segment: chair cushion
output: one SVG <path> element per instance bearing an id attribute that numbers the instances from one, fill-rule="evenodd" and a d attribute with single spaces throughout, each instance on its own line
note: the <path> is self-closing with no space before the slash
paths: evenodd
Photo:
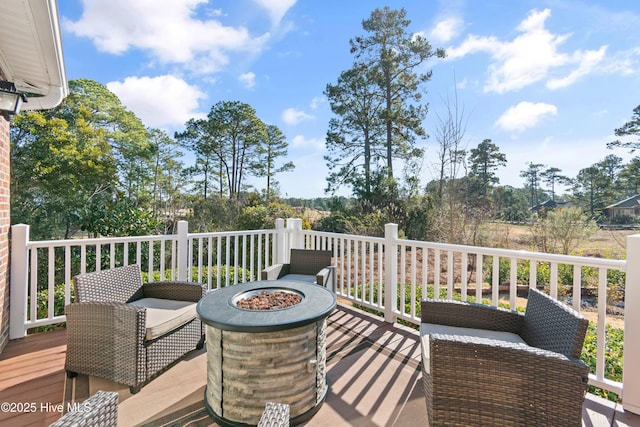
<path id="1" fill-rule="evenodd" d="M 421 339 L 422 361 L 426 372 L 430 374 L 430 355 L 429 334 L 435 334 L 452 335 L 482 338 L 513 343 L 526 344 L 523 338 L 517 334 L 509 332 L 459 327 L 445 325 L 426 323 L 421 323 L 420 328 Z"/>
<path id="2" fill-rule="evenodd" d="M 287 274 L 280 278 L 279 280 L 287 281 L 300 282 L 315 284 L 316 282 L 316 276 L 314 275 L 292 274 Z"/>
<path id="3" fill-rule="evenodd" d="M 128 304 L 146 308 L 146 339 L 151 340 L 159 337 L 187 323 L 195 318 L 197 314 L 196 309 L 197 302 L 173 300 L 154 298 L 143 298 L 132 302 Z"/>

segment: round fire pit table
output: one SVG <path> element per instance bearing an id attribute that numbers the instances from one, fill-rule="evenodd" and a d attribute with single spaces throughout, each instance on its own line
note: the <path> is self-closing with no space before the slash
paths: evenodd
<path id="1" fill-rule="evenodd" d="M 256 281 L 223 288 L 210 292 L 197 303 L 197 313 L 206 326 L 207 372 L 207 386 L 205 392 L 205 406 L 212 419 L 223 426 L 244 426 L 257 425 L 267 402 L 283 403 L 290 405 L 290 424 L 295 425 L 305 422 L 315 414 L 325 399 L 328 387 L 326 376 L 326 319 L 336 306 L 336 296 L 329 290 L 319 285 L 278 280 L 274 281 Z M 291 306 L 266 310 L 253 310 L 241 308 L 239 301 L 257 294 L 283 292 L 300 296 L 300 302 Z"/>

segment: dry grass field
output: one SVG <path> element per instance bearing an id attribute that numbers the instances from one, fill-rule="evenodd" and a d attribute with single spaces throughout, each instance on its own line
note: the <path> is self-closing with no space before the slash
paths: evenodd
<path id="1" fill-rule="evenodd" d="M 610 230 L 600 229 L 594 237 L 580 242 L 571 254 L 574 255 L 595 257 L 611 259 L 626 259 L 626 236 L 634 234 L 639 234 L 640 230 Z M 538 251 L 539 249 L 534 246 L 530 227 L 525 225 L 518 225 L 494 223 L 489 226 L 489 238 L 491 242 L 490 246 L 512 249 Z M 611 313 L 607 317 L 607 323 L 617 328 L 624 328 L 624 316 Z M 583 310 L 581 314 L 593 321 L 598 320 L 595 311 Z M 526 300 L 522 300 L 522 305 L 526 304 Z"/>
<path id="2" fill-rule="evenodd" d="M 580 242 L 572 253 L 573 255 L 598 257 L 612 259 L 624 259 L 626 254 L 626 236 L 634 234 L 639 234 L 640 230 L 608 230 L 600 229 L 594 237 L 588 240 L 584 240 Z M 527 225 L 519 225 L 500 223 L 493 223 L 488 226 L 488 234 L 489 246 L 513 249 L 538 251 L 539 249 L 534 246 L 532 236 L 531 227 Z"/>

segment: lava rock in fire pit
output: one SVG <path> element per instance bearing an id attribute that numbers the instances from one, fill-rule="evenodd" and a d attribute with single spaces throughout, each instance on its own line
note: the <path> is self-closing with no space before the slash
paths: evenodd
<path id="1" fill-rule="evenodd" d="M 270 292 L 266 290 L 263 290 L 258 293 L 247 298 L 239 299 L 236 303 L 239 308 L 250 310 L 276 310 L 286 308 L 300 303 L 302 299 L 299 295 L 289 292 L 278 291 Z"/>

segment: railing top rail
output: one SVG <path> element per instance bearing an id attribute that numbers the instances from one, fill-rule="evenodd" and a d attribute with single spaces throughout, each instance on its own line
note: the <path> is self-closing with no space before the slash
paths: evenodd
<path id="1" fill-rule="evenodd" d="M 474 246 L 432 242 L 428 242 L 402 239 L 397 239 L 397 244 L 434 249 L 463 252 L 478 254 L 483 255 L 498 256 L 506 258 L 526 259 L 534 259 L 547 262 L 554 262 L 562 264 L 569 264 L 583 266 L 591 266 L 604 267 L 626 271 L 627 260 L 619 260 L 589 257 L 570 255 L 553 254 L 523 250 L 517 250 L 498 248 L 491 248 Z"/>
<path id="2" fill-rule="evenodd" d="M 137 236 L 117 237 L 95 238 L 68 239 L 37 241 L 29 241 L 28 245 L 30 248 L 59 247 L 89 245 L 104 244 L 130 242 L 161 241 L 162 240 L 173 240 L 177 239 L 177 235 L 157 235 Z"/>
<path id="3" fill-rule="evenodd" d="M 188 238 L 191 239 L 196 238 L 219 237 L 231 236 L 240 235 L 259 235 L 264 234 L 275 233 L 278 231 L 275 229 L 263 229 L 261 230 L 253 230 L 231 231 L 212 232 L 202 233 L 188 233 Z"/>
<path id="4" fill-rule="evenodd" d="M 344 239 L 350 239 L 354 240 L 365 241 L 384 242 L 386 240 L 382 237 L 377 237 L 365 236 L 352 234 L 329 232 L 325 232 L 310 230 L 303 230 L 303 233 L 311 235 L 319 236 L 324 237 L 334 237 Z"/>

